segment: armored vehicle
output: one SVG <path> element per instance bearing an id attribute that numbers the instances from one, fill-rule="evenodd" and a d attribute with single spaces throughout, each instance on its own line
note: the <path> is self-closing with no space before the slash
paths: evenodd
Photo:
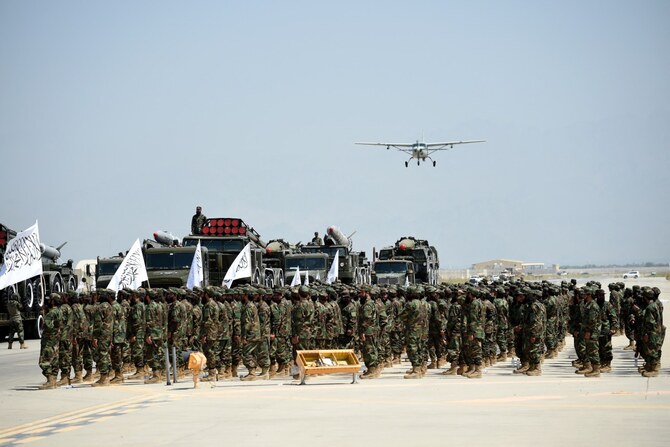
<path id="1" fill-rule="evenodd" d="M 413 261 L 399 259 L 377 260 L 373 265 L 372 276 L 372 283 L 381 285 L 388 284 L 405 285 L 414 284 L 416 281 Z"/>
<path id="2" fill-rule="evenodd" d="M 300 264 L 300 272 L 304 271 L 301 263 L 307 266 L 312 265 L 321 267 L 325 258 L 313 255 L 327 255 L 327 261 L 324 268 L 315 269 L 312 275 L 312 269 L 308 269 L 310 273 L 310 280 L 315 279 L 318 271 L 321 280 L 325 281 L 327 273 L 334 259 L 336 253 L 339 253 L 338 279 L 345 284 L 367 284 L 371 283 L 370 270 L 370 264 L 364 252 L 353 251 L 351 236 L 347 237 L 336 226 L 332 226 L 327 229 L 324 239 L 324 245 L 305 245 L 301 247 L 301 253 L 290 258 L 292 263 Z"/>
<path id="3" fill-rule="evenodd" d="M 439 283 L 439 260 L 437 250 L 429 244 L 427 240 L 418 239 L 411 236 L 401 237 L 393 246 L 383 248 L 379 252 L 378 260 L 373 268 L 378 278 L 382 271 L 387 271 L 394 267 L 400 268 L 398 265 L 390 266 L 384 261 L 410 261 L 413 265 L 413 272 L 416 282 L 435 284 Z M 407 273 L 404 276 L 411 282 Z M 404 274 L 400 273 L 399 276 Z"/>
<path id="4" fill-rule="evenodd" d="M 9 296 L 13 293 L 17 293 L 20 297 L 23 307 L 24 330 L 27 337 L 41 338 L 43 322 L 42 308 L 44 304 L 45 297 L 52 293 L 76 290 L 78 283 L 73 266 L 73 261 L 69 260 L 65 263 L 60 264 L 57 262 L 61 255 L 61 249 L 66 243 L 54 247 L 41 243 L 40 248 L 43 273 L 32 278 L 7 287 L 0 291 L 0 335 L 4 336 L 4 329 L 9 323 L 9 317 L 7 313 L 7 303 Z M 4 255 L 8 242 L 15 237 L 17 233 L 0 223 L 0 264 L 4 262 Z"/>
<path id="5" fill-rule="evenodd" d="M 249 244 L 251 248 L 251 265 L 252 277 L 235 280 L 232 286 L 243 283 L 262 284 L 271 287 L 278 285 L 284 285 L 284 272 L 282 267 L 277 265 L 274 259 L 270 263 L 266 263 L 265 255 L 268 244 L 260 239 L 260 235 L 242 219 L 236 218 L 210 218 L 205 221 L 201 234 L 183 237 L 183 247 L 194 247 L 200 241 L 202 247 L 206 247 L 208 251 L 206 264 L 211 284 L 221 285 L 225 275 L 239 253 Z"/>

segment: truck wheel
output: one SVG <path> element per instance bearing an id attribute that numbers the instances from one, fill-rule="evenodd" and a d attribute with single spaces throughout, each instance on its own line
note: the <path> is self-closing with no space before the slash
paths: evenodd
<path id="1" fill-rule="evenodd" d="M 36 301 L 37 295 L 37 289 L 35 281 L 31 280 L 26 283 L 24 302 L 24 308 L 27 310 L 32 308 Z"/>
<path id="2" fill-rule="evenodd" d="M 44 320 L 42 315 L 40 314 L 34 322 L 33 327 L 31 330 L 33 338 L 41 339 L 42 337 L 43 332 L 44 328 Z"/>
<path id="3" fill-rule="evenodd" d="M 37 300 L 35 304 L 35 310 L 39 310 L 44 306 L 45 294 L 44 288 L 42 286 L 41 278 L 34 279 L 34 283 L 37 291 Z"/>
<path id="4" fill-rule="evenodd" d="M 74 276 L 71 276 L 68 280 L 68 291 L 76 291 L 77 287 L 76 281 Z"/>
<path id="5" fill-rule="evenodd" d="M 60 274 L 56 274 L 54 278 L 52 283 L 51 288 L 52 293 L 60 293 L 64 291 L 64 284 L 62 278 Z"/>

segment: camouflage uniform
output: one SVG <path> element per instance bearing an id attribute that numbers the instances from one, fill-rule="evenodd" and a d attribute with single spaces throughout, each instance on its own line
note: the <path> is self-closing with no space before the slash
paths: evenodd
<path id="1" fill-rule="evenodd" d="M 314 306 L 310 298 L 302 298 L 293 306 L 292 321 L 292 343 L 295 351 L 300 350 L 307 350 L 312 349 L 311 342 L 314 323 Z"/>
<path id="2" fill-rule="evenodd" d="M 72 309 L 68 303 L 64 302 L 60 307 L 60 315 L 61 319 L 60 328 L 59 355 L 59 366 L 61 373 L 62 380 L 68 381 L 72 364 L 73 336 L 73 314 Z M 62 384 L 66 382 L 58 382 Z"/>
<path id="3" fill-rule="evenodd" d="M 586 355 L 586 361 L 590 363 L 593 371 L 598 370 L 600 365 L 599 348 L 599 336 L 601 332 L 601 321 L 600 308 L 592 297 L 590 301 L 584 300 L 580 332 L 582 333 L 585 341 Z"/>
<path id="4" fill-rule="evenodd" d="M 128 316 L 127 327 L 128 337 L 130 341 L 131 359 L 135 366 L 137 371 L 139 371 L 144 368 L 145 362 L 145 357 L 144 352 L 146 333 L 146 305 L 140 300 L 138 299 L 133 301 Z"/>
<path id="5" fill-rule="evenodd" d="M 265 367 L 269 367 L 269 359 L 266 365 L 259 364 L 263 359 L 258 358 L 258 353 L 261 341 L 261 328 L 257 308 L 253 302 L 248 301 L 243 303 L 241 317 L 241 337 L 243 349 L 243 364 L 249 371 L 249 375 L 258 366 Z"/>
<path id="6" fill-rule="evenodd" d="M 218 301 L 219 319 L 219 330 L 218 345 L 219 357 L 217 362 L 217 366 L 223 366 L 227 378 L 231 376 L 232 360 L 232 330 L 233 324 L 232 311 L 233 313 L 232 305 L 224 300 Z"/>
<path id="7" fill-rule="evenodd" d="M 358 348 L 357 344 L 358 330 L 358 307 L 354 301 L 349 300 L 342 309 L 342 317 L 343 333 L 340 337 L 339 347 L 342 349 L 352 349 L 357 350 Z M 346 299 L 349 299 L 348 295 Z"/>
<path id="8" fill-rule="evenodd" d="M 103 375 L 109 375 L 111 368 L 111 352 L 113 337 L 114 314 L 111 304 L 106 301 L 98 303 L 94 320 L 93 329 L 93 341 L 96 353 L 95 356 L 97 360 L 97 369 Z"/>
<path id="9" fill-rule="evenodd" d="M 540 365 L 544 351 L 544 340 L 546 333 L 546 328 L 547 316 L 545 306 L 537 299 L 540 297 L 534 297 L 530 296 L 530 301 L 527 305 L 527 311 L 524 316 L 523 332 L 524 353 L 526 354 L 529 364 L 528 375 L 534 375 L 540 373 Z"/>
<path id="10" fill-rule="evenodd" d="M 640 324 L 642 331 L 645 348 L 643 354 L 646 363 L 641 374 L 646 377 L 654 377 L 658 375 L 660 368 L 660 364 L 662 353 L 662 346 L 665 338 L 666 328 L 663 324 L 663 307 L 658 297 L 660 292 L 657 293 L 651 290 L 644 290 L 644 296 L 648 303 L 643 312 Z"/>
<path id="11" fill-rule="evenodd" d="M 485 360 L 485 365 L 489 365 L 495 360 L 496 352 L 496 339 L 498 328 L 497 326 L 498 320 L 497 310 L 495 305 L 491 299 L 491 295 L 487 294 L 487 298 L 482 302 L 484 309 L 485 316 L 484 333 L 484 337 L 482 345 L 482 354 Z"/>
<path id="12" fill-rule="evenodd" d="M 462 359 L 461 356 L 462 336 L 463 328 L 463 309 L 461 304 L 456 297 L 452 303 L 449 310 L 449 314 L 446 327 L 446 333 L 448 345 L 447 350 L 447 360 L 451 363 L 452 369 L 459 364 Z"/>
<path id="13" fill-rule="evenodd" d="M 392 312 L 388 312 L 386 313 L 392 315 L 393 326 L 391 331 L 390 338 L 391 349 L 395 362 L 400 364 L 401 355 L 404 347 L 405 329 L 403 323 L 402 316 L 404 309 L 404 301 L 399 297 L 393 296 L 391 300 L 392 308 Z"/>
<path id="14" fill-rule="evenodd" d="M 44 328 L 41 340 L 41 346 L 39 363 L 42 373 L 45 377 L 53 377 L 53 384 L 55 387 L 55 379 L 58 374 L 59 368 L 59 355 L 60 333 L 61 319 L 59 307 L 55 306 L 48 310 L 44 318 Z"/>
<path id="15" fill-rule="evenodd" d="M 359 334 L 364 361 L 367 368 L 366 375 L 372 375 L 378 367 L 379 363 L 377 340 L 379 316 L 377 312 L 377 307 L 374 300 L 368 295 L 360 310 L 359 319 Z"/>
<path id="16" fill-rule="evenodd" d="M 160 377 L 161 372 L 165 369 L 164 351 L 165 331 L 166 324 L 164 310 L 162 304 L 156 301 L 152 300 L 145 307 L 146 326 L 145 351 L 146 359 L 149 365 L 154 372 L 154 377 Z"/>
<path id="17" fill-rule="evenodd" d="M 482 341 L 485 335 L 484 328 L 485 310 L 481 301 L 477 296 L 472 296 L 466 305 L 464 311 L 466 323 L 465 329 L 464 350 L 464 357 L 466 364 L 470 365 L 469 371 L 463 375 L 467 377 L 481 377 L 480 367 L 482 362 Z"/>
<path id="18" fill-rule="evenodd" d="M 282 297 L 278 302 L 273 302 L 271 306 L 271 332 L 274 337 L 273 343 L 274 347 L 275 358 L 278 365 L 278 372 L 290 364 L 292 359 L 291 338 L 291 303 L 286 299 Z"/>
<path id="19" fill-rule="evenodd" d="M 507 301 L 504 296 L 505 292 L 501 286 L 496 292 L 496 297 L 494 300 L 494 306 L 496 307 L 497 321 L 497 325 L 496 342 L 500 352 L 498 360 L 505 360 L 508 346 L 509 320 L 509 306 Z"/>
<path id="20" fill-rule="evenodd" d="M 84 346 L 89 345 L 90 347 L 90 324 L 85 312 L 82 304 L 78 302 L 71 306 L 73 314 L 73 341 L 72 362 L 77 380 L 80 379 L 84 366 L 84 358 L 83 356 Z"/>
<path id="21" fill-rule="evenodd" d="M 205 296 L 203 310 L 203 320 L 201 328 L 201 336 L 203 348 L 203 352 L 207 359 L 207 363 L 210 373 L 215 373 L 214 371 L 218 366 L 218 346 L 220 334 L 220 323 L 219 308 L 214 298 L 209 296 L 211 292 L 207 292 Z"/>
<path id="22" fill-rule="evenodd" d="M 428 302 L 430 307 L 429 320 L 429 343 L 428 341 L 429 356 L 431 363 L 428 368 L 432 369 L 438 367 L 438 361 L 444 356 L 444 340 L 445 322 L 437 299 L 434 297 Z"/>
<path id="23" fill-rule="evenodd" d="M 93 302 L 89 302 L 84 305 L 84 309 L 89 325 L 88 332 L 82 337 L 84 337 L 81 341 L 81 346 L 83 361 L 83 366 L 87 373 L 87 377 L 92 370 L 95 362 L 97 364 L 98 359 L 96 350 L 92 345 L 94 322 L 98 304 Z"/>
<path id="24" fill-rule="evenodd" d="M 550 291 L 544 302 L 547 320 L 545 342 L 547 350 L 547 358 L 554 358 L 558 348 L 558 341 L 559 321 L 558 317 L 559 305 L 557 299 L 558 298 Z"/>
<path id="25" fill-rule="evenodd" d="M 599 336 L 599 355 L 602 366 L 601 369 L 602 372 L 610 372 L 611 368 L 611 361 L 613 360 L 612 349 L 612 335 L 618 331 L 618 320 L 617 311 L 614 306 L 611 306 L 611 303 L 604 300 L 604 293 L 602 297 L 598 299 L 597 303 L 600 308 L 601 326 L 601 330 Z"/>
<path id="26" fill-rule="evenodd" d="M 271 314 L 269 305 L 261 298 L 255 302 L 256 306 L 257 306 L 261 338 L 258 346 L 257 359 L 258 363 L 261 368 L 269 368 L 270 364 L 269 346 L 271 333 Z"/>
<path id="27" fill-rule="evenodd" d="M 112 342 L 113 342 L 111 359 L 112 363 L 112 368 L 118 378 L 123 376 L 119 376 L 122 372 L 124 360 L 124 351 L 127 343 L 126 318 L 126 312 L 123 306 L 116 300 L 112 302 L 113 318 L 113 329 Z"/>
<path id="28" fill-rule="evenodd" d="M 407 356 L 413 368 L 417 370 L 422 366 L 421 347 L 422 327 L 423 307 L 420 301 L 416 295 L 412 294 L 409 298 L 404 307 L 402 315 L 402 319 L 405 330 L 405 344 L 407 348 Z"/>
<path id="29" fill-rule="evenodd" d="M 7 312 L 9 315 L 9 331 L 8 338 L 9 348 L 11 349 L 15 332 L 18 336 L 18 339 L 23 347 L 25 341 L 21 313 L 23 307 L 18 298 L 18 295 L 12 295 L 7 304 Z"/>

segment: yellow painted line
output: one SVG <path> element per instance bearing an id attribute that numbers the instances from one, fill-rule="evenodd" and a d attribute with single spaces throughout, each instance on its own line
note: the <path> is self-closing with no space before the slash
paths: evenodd
<path id="1" fill-rule="evenodd" d="M 37 436 L 35 437 L 25 438 L 21 440 L 15 442 L 15 444 L 24 444 L 32 442 L 43 439 L 45 439 L 45 437 L 43 436 Z"/>
<path id="2" fill-rule="evenodd" d="M 0 445 L 8 443 L 15 441 L 16 438 L 0 438 Z"/>
<path id="3" fill-rule="evenodd" d="M 132 408 L 134 409 L 129 409 L 118 411 L 118 413 L 122 414 L 126 414 L 138 411 L 140 409 L 136 408 Z"/>
<path id="4" fill-rule="evenodd" d="M 72 419 L 67 421 L 67 424 L 75 424 L 86 423 L 91 421 L 91 418 L 89 417 L 81 417 L 83 418 Z"/>
<path id="5" fill-rule="evenodd" d="M 80 418 L 87 415 L 97 414 L 98 412 L 114 408 L 118 408 L 130 403 L 133 403 L 147 399 L 147 395 L 141 395 L 129 399 L 108 403 L 79 410 L 77 410 L 67 414 L 52 417 L 0 431 L 0 437 L 11 436 L 28 431 L 37 430 L 40 428 L 49 426 L 62 424 L 71 420 Z"/>
<path id="6" fill-rule="evenodd" d="M 53 431 L 56 433 L 62 433 L 72 431 L 81 428 L 81 426 L 69 426 Z"/>
<path id="7" fill-rule="evenodd" d="M 100 422 L 105 421 L 109 419 L 112 419 L 112 416 L 103 416 L 105 417 L 97 418 L 96 417 L 95 422 Z"/>

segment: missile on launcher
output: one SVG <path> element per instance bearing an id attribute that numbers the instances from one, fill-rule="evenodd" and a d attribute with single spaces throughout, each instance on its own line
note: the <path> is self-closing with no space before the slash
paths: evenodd
<path id="1" fill-rule="evenodd" d="M 179 246 L 179 239 L 171 233 L 167 231 L 163 230 L 164 231 L 157 231 L 153 233 L 154 238 L 156 242 L 169 246 Z"/>

